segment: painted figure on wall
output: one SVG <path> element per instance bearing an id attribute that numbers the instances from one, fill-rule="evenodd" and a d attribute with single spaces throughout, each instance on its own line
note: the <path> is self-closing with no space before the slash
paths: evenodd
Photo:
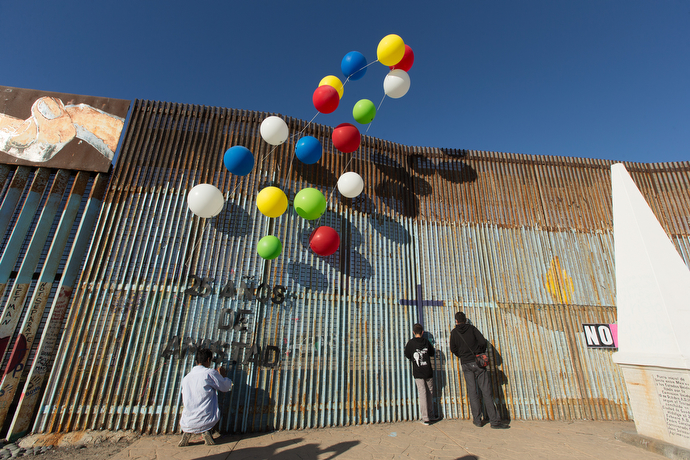
<path id="1" fill-rule="evenodd" d="M 107 172 L 115 156 L 120 137 L 124 127 L 129 101 L 13 88 L 0 86 L 0 163 Z"/>
<path id="2" fill-rule="evenodd" d="M 66 105 L 59 98 L 41 97 L 31 106 L 31 116 L 24 120 L 0 113 L 0 150 L 13 156 L 35 162 L 44 162 L 49 160 L 75 137 L 87 142 L 109 160 L 113 159 L 119 138 L 124 125 L 124 119 L 101 111 L 86 104 Z"/>

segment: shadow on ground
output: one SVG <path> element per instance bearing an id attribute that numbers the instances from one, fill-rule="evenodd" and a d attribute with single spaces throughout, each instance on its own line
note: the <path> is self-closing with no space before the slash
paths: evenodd
<path id="1" fill-rule="evenodd" d="M 300 444 L 303 440 L 301 437 L 296 439 L 277 442 L 267 446 L 243 448 L 237 449 L 230 452 L 225 452 L 208 456 L 201 458 L 204 460 L 215 460 L 261 458 L 292 458 L 313 459 L 317 458 L 332 459 L 337 457 L 360 443 L 360 441 L 351 441 L 338 443 L 328 447 L 323 448 L 318 444 L 313 443 L 305 444 Z M 236 442 L 230 437 L 223 437 L 217 440 L 218 444 L 226 442 Z M 223 438 L 228 438 L 225 442 Z"/>

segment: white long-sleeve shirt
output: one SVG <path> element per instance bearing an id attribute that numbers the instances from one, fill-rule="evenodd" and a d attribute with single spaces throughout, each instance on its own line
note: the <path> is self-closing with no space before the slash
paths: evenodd
<path id="1" fill-rule="evenodd" d="M 180 426 L 183 432 L 192 433 L 200 433 L 210 430 L 220 418 L 217 391 L 228 392 L 232 386 L 231 378 L 222 377 L 217 370 L 197 365 L 182 380 L 181 390 L 183 401 L 183 411 L 180 421 Z"/>

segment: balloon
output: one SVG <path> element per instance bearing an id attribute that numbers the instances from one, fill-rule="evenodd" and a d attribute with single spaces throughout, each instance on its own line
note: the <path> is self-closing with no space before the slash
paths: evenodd
<path id="1" fill-rule="evenodd" d="M 362 177 L 358 174 L 354 172 L 345 172 L 338 180 L 337 185 L 338 189 L 342 195 L 348 198 L 354 198 L 360 194 L 363 191 L 364 185 Z"/>
<path id="2" fill-rule="evenodd" d="M 364 124 L 370 123 L 375 117 L 376 113 L 376 108 L 373 102 L 367 99 L 363 99 L 358 101 L 353 108 L 353 116 L 355 120 L 359 123 Z"/>
<path id="3" fill-rule="evenodd" d="M 333 145 L 339 150 L 344 153 L 350 153 L 355 151 L 359 148 L 361 141 L 361 137 L 358 129 L 354 125 L 347 123 L 342 123 L 333 130 L 332 137 Z"/>
<path id="4" fill-rule="evenodd" d="M 395 65 L 390 67 L 391 70 L 399 69 L 409 73 L 409 69 L 412 67 L 414 60 L 414 54 L 412 49 L 406 43 L 405 48 L 405 52 L 403 58 Z"/>
<path id="5" fill-rule="evenodd" d="M 305 188 L 296 194 L 293 205 L 297 213 L 306 220 L 311 220 L 318 219 L 325 212 L 327 204 L 325 197 L 320 191 L 314 188 Z"/>
<path id="6" fill-rule="evenodd" d="M 396 69 L 389 72 L 387 76 L 385 77 L 383 85 L 385 94 L 392 98 L 399 98 L 405 95 L 408 91 L 410 87 L 410 79 L 408 74 L 404 71 L 399 69 Z"/>
<path id="7" fill-rule="evenodd" d="M 395 66 L 403 58 L 405 51 L 405 45 L 403 40 L 399 35 L 391 34 L 383 38 L 379 43 L 377 50 L 377 56 L 380 63 L 387 66 Z"/>
<path id="8" fill-rule="evenodd" d="M 220 213 L 224 206 L 225 202 L 224 196 L 220 190 L 211 184 L 198 184 L 189 191 L 187 198 L 189 210 L 196 215 L 203 218 L 207 218 L 215 216 Z"/>
<path id="9" fill-rule="evenodd" d="M 342 82 L 336 76 L 330 75 L 325 77 L 320 81 L 319 86 L 323 86 L 326 85 L 331 86 L 336 89 L 340 98 L 342 98 L 344 92 L 344 88 Z"/>
<path id="10" fill-rule="evenodd" d="M 260 256 L 264 259 L 269 260 L 275 259 L 281 253 L 282 249 L 282 244 L 280 240 L 276 237 L 271 235 L 267 235 L 260 240 L 257 246 L 257 251 Z"/>
<path id="11" fill-rule="evenodd" d="M 313 94 L 313 103 L 315 108 L 321 113 L 327 114 L 331 113 L 337 109 L 340 100 L 336 89 L 329 85 L 324 85 L 317 87 Z"/>
<path id="12" fill-rule="evenodd" d="M 254 165 L 254 157 L 250 150 L 242 146 L 233 146 L 224 153 L 224 165 L 231 173 L 240 176 L 245 176 L 251 171 Z"/>
<path id="13" fill-rule="evenodd" d="M 358 80 L 363 77 L 366 72 L 367 61 L 363 54 L 356 51 L 353 51 L 346 54 L 341 61 L 341 69 L 344 75 L 351 80 Z"/>
<path id="14" fill-rule="evenodd" d="M 275 218 L 280 216 L 286 211 L 288 204 L 287 198 L 284 192 L 280 189 L 272 185 L 261 190 L 257 196 L 256 204 L 261 213 L 268 217 Z"/>
<path id="15" fill-rule="evenodd" d="M 313 164 L 319 161 L 322 155 L 322 146 L 318 139 L 311 136 L 303 136 L 297 143 L 295 147 L 295 154 L 299 160 L 306 164 Z"/>
<path id="16" fill-rule="evenodd" d="M 323 256 L 328 256 L 336 252 L 340 244 L 340 239 L 338 233 L 333 228 L 326 226 L 320 226 L 310 235 L 310 248 L 317 254 Z"/>
<path id="17" fill-rule="evenodd" d="M 279 145 L 283 143 L 287 140 L 289 133 L 288 127 L 284 120 L 276 116 L 270 116 L 263 120 L 260 126 L 260 133 L 263 139 L 268 143 L 272 145 Z"/>

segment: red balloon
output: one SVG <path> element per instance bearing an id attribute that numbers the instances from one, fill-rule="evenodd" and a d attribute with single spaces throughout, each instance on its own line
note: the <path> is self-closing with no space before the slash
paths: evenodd
<path id="1" fill-rule="evenodd" d="M 342 123 L 333 130 L 332 137 L 333 145 L 340 151 L 344 153 L 350 153 L 356 151 L 359 147 L 361 142 L 361 138 L 358 128 L 349 123 Z"/>
<path id="2" fill-rule="evenodd" d="M 313 103 L 315 107 L 320 113 L 329 114 L 336 110 L 339 104 L 340 97 L 336 89 L 329 85 L 324 85 L 317 87 L 313 94 Z"/>
<path id="3" fill-rule="evenodd" d="M 405 50 L 403 58 L 398 63 L 393 66 L 389 66 L 391 70 L 400 69 L 406 72 L 412 67 L 414 60 L 414 55 L 413 51 L 410 46 L 406 44 L 405 46 Z"/>
<path id="4" fill-rule="evenodd" d="M 320 226 L 310 235 L 310 247 L 315 253 L 321 256 L 329 256 L 337 251 L 340 244 L 340 239 L 338 233 L 333 228 L 326 226 Z"/>

